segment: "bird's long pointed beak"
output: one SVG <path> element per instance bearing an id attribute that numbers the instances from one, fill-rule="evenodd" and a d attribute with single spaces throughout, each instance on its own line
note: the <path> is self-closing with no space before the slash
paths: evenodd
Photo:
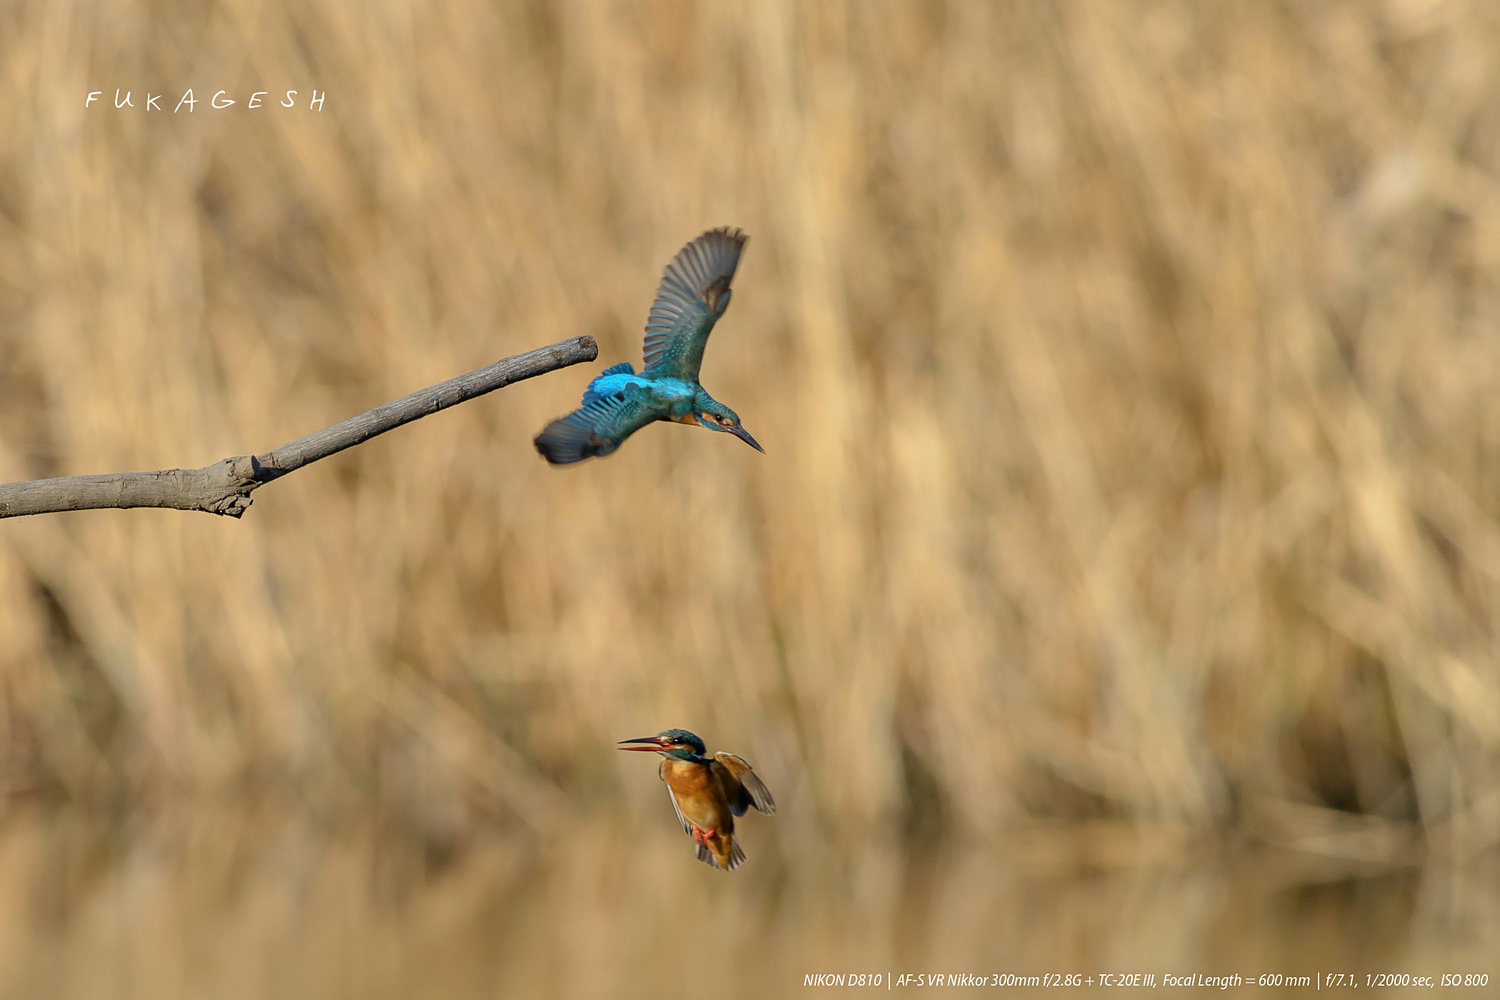
<path id="1" fill-rule="evenodd" d="M 729 427 L 730 432 L 764 455 L 764 450 L 750 433 L 740 426 Z"/>
<path id="2" fill-rule="evenodd" d="M 665 742 L 660 736 L 647 737 L 620 741 L 616 749 L 632 751 L 657 752 L 665 746 Z M 646 745 L 624 745 L 626 744 L 648 744 Z"/>

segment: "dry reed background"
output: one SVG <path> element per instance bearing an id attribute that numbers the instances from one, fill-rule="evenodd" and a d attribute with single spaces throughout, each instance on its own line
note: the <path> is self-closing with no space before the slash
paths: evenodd
<path id="1" fill-rule="evenodd" d="M 641 326 L 662 263 L 709 225 L 740 224 L 753 236 L 703 377 L 768 448 L 764 458 L 727 437 L 652 427 L 610 460 L 559 473 L 532 453 L 531 434 L 574 404 L 589 371 L 556 373 L 426 420 L 263 489 L 243 522 L 152 510 L 55 516 L 0 523 L 0 742 L 11 798 L 139 815 L 183 801 L 273 800 L 319 817 L 378 815 L 445 858 L 496 828 L 546 841 L 577 824 L 604 826 L 621 856 L 643 837 L 678 838 L 649 765 L 610 750 L 613 741 L 681 724 L 746 755 L 769 777 L 784 812 L 748 830 L 750 855 L 805 863 L 838 849 L 947 835 L 981 845 L 1035 821 L 1121 820 L 1153 829 L 1232 833 L 1357 857 L 1399 858 L 1419 844 L 1464 856 L 1493 845 L 1500 830 L 1500 182 L 1500 21 L 1486 4 L 1438 1 L 1196 4 L 765 3 L 711 9 L 684 2 L 21 4 L 0 12 L 0 478 L 190 466 L 274 445 L 498 357 L 583 332 L 599 337 L 602 363 L 639 359 Z M 202 100 L 225 88 L 233 109 L 169 112 L 186 87 Z M 253 90 L 299 90 L 297 109 L 244 107 Z M 163 113 L 140 109 L 145 91 L 167 94 Z"/>

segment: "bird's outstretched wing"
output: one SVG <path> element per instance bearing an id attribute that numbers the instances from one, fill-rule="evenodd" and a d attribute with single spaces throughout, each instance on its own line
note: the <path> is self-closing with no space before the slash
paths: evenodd
<path id="1" fill-rule="evenodd" d="M 644 375 L 664 376 L 697 383 L 705 346 L 712 328 L 727 307 L 730 299 L 730 287 L 746 237 L 739 229 L 724 227 L 706 232 L 686 245 L 666 267 L 648 318 L 644 343 Z"/>
<path id="2" fill-rule="evenodd" d="M 714 754 L 714 769 L 720 776 L 726 790 L 731 811 L 736 816 L 741 816 L 752 806 L 767 816 L 775 814 L 775 803 L 767 787 L 743 759 L 731 753 L 721 751 Z"/>
<path id="3" fill-rule="evenodd" d="M 604 456 L 613 453 L 633 432 L 666 414 L 664 408 L 642 394 L 633 392 L 620 392 L 604 397 L 596 397 L 571 414 L 553 421 L 536 437 L 534 443 L 538 451 L 552 464 L 576 463 L 592 456 Z"/>

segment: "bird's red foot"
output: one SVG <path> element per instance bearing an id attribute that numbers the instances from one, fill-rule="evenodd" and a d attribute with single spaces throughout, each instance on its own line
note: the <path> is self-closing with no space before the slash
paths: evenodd
<path id="1" fill-rule="evenodd" d="M 704 831 L 694 826 L 691 831 L 692 837 L 698 846 L 705 846 L 705 838 Z"/>

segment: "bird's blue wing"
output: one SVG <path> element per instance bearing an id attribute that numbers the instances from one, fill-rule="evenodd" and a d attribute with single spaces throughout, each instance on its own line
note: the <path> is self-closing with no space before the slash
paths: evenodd
<path id="1" fill-rule="evenodd" d="M 706 343 L 714 324 L 728 306 L 731 284 L 746 237 L 740 230 L 724 227 L 706 232 L 685 246 L 666 267 L 648 318 L 644 343 L 644 375 L 673 377 L 691 383 L 697 382 Z"/>
<path id="2" fill-rule="evenodd" d="M 552 464 L 572 464 L 594 456 L 605 456 L 614 452 L 626 438 L 645 425 L 665 415 L 666 410 L 643 394 L 636 392 L 620 392 L 610 396 L 597 398 L 565 417 L 552 421 L 534 440 L 535 447 Z"/>

